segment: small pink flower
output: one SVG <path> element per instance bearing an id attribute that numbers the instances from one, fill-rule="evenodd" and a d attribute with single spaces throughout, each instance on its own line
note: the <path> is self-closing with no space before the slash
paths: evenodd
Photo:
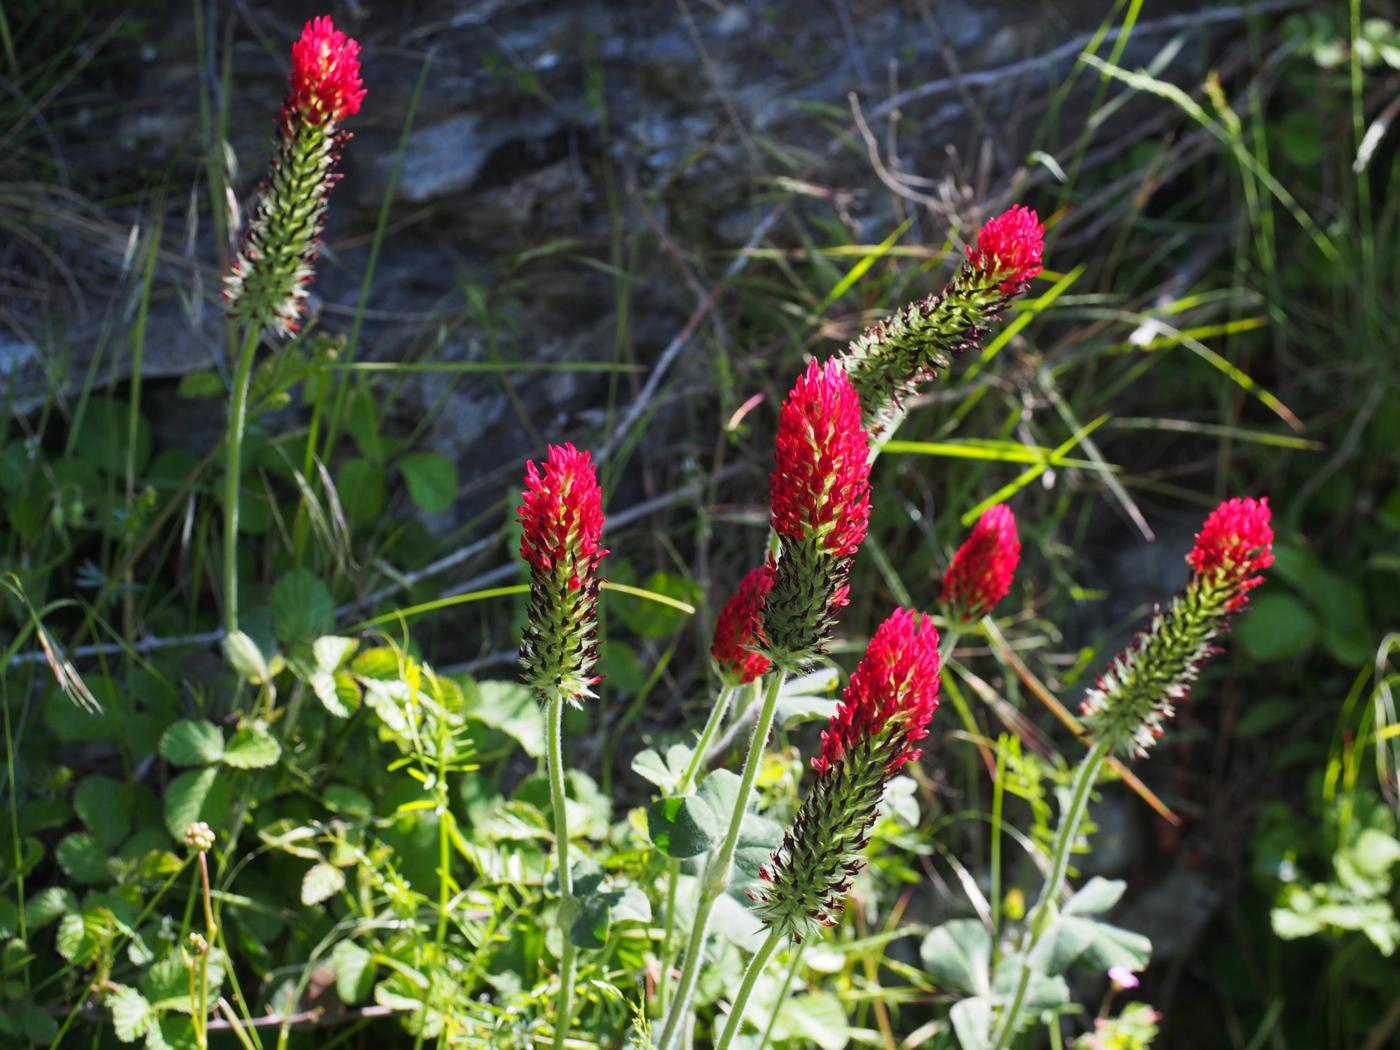
<path id="1" fill-rule="evenodd" d="M 330 16 L 320 16 L 306 23 L 301 37 L 292 47 L 292 69 L 287 107 L 314 124 L 328 120 L 339 121 L 357 113 L 366 93 L 360 76 L 359 43 L 335 28 Z"/>
<path id="2" fill-rule="evenodd" d="M 748 684 L 768 672 L 772 661 L 755 651 L 765 602 L 773 581 L 771 566 L 765 564 L 748 572 L 719 614 L 714 632 L 711 653 L 723 677 L 735 684 Z"/>
<path id="3" fill-rule="evenodd" d="M 930 618 L 905 609 L 897 609 L 879 626 L 844 693 L 843 700 L 822 734 L 822 754 L 813 760 L 813 768 L 824 777 L 848 750 L 891 729 L 899 734 L 899 748 L 886 769 L 891 776 L 921 752 L 913 746 L 927 736 L 927 726 L 937 706 L 940 680 L 939 635 Z"/>
<path id="4" fill-rule="evenodd" d="M 942 600 L 954 616 L 966 622 L 976 620 L 988 614 L 1008 594 L 1019 560 L 1021 548 L 1013 512 L 1006 504 L 997 504 L 982 514 L 968 538 L 957 551 L 944 576 Z"/>
<path id="5" fill-rule="evenodd" d="M 1224 583 L 1237 593 L 1229 605 L 1232 610 L 1244 604 L 1248 592 L 1264 581 L 1259 574 L 1273 564 L 1271 514 L 1267 499 L 1235 498 L 1223 502 L 1206 520 L 1187 559 L 1198 577 Z"/>
<path id="6" fill-rule="evenodd" d="M 1042 261 L 1044 230 L 1035 211 L 1019 204 L 986 223 L 979 233 L 975 246 L 968 250 L 968 259 L 974 269 L 987 274 L 999 283 L 1002 291 L 1008 295 L 1019 293 L 1032 278 L 1042 272 Z"/>
<path id="7" fill-rule="evenodd" d="M 790 392 L 780 411 L 772 485 L 772 528 L 781 535 L 797 542 L 813 538 L 826 553 L 840 557 L 854 556 L 865 536 L 869 518 L 869 486 L 870 460 L 867 435 L 862 425 L 860 400 L 840 361 L 834 358 L 823 365 L 812 362 Z"/>
<path id="8" fill-rule="evenodd" d="M 1119 991 L 1135 989 L 1140 983 L 1138 976 L 1131 970 L 1124 966 L 1114 966 L 1109 969 L 1108 976 L 1115 989 Z"/>

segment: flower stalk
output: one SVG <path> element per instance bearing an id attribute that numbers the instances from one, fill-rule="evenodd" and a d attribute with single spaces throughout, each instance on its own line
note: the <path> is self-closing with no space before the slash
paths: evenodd
<path id="1" fill-rule="evenodd" d="M 771 730 L 777 702 L 785 676 L 782 671 L 774 671 L 767 678 L 759 712 L 749 742 L 735 803 L 725 837 L 718 851 L 711 856 L 702 877 L 700 895 L 687 944 L 683 969 L 662 1033 L 656 1044 L 658 1050 L 674 1050 L 699 978 L 714 903 L 727 888 L 743 820 Z"/>
<path id="2" fill-rule="evenodd" d="M 348 136 L 340 124 L 358 111 L 365 94 L 360 75 L 359 44 L 335 28 L 329 16 L 310 20 L 292 49 L 292 71 L 279 122 L 279 143 L 242 245 L 224 278 L 223 295 L 230 319 L 243 325 L 245 336 L 233 366 L 227 425 L 224 524 L 224 613 L 226 633 L 231 638 L 239 627 L 237 551 L 242 447 L 247 418 L 248 391 L 257 350 L 263 331 L 270 330 L 285 338 L 298 332 L 328 207 L 329 192 L 340 177 L 333 168 Z"/>
<path id="3" fill-rule="evenodd" d="M 600 680 L 595 670 L 598 657 L 596 620 L 602 558 L 608 553 L 600 544 L 604 520 L 601 493 L 590 454 L 568 445 L 550 447 L 542 468 L 529 461 L 518 519 L 522 526 L 521 556 L 531 569 L 530 595 L 520 657 L 526 681 L 544 702 L 547 744 L 546 760 L 553 818 L 560 900 L 557 919 L 562 944 L 553 1046 L 562 1050 L 573 1016 L 576 953 L 570 930 L 578 908 L 573 894 L 561 725 L 566 704 L 578 706 Z"/>
<path id="4" fill-rule="evenodd" d="M 1272 564 L 1273 535 L 1268 500 L 1234 499 L 1222 503 L 1206 520 L 1187 559 L 1193 571 L 1185 587 L 1165 611 L 1156 613 L 1148 629 L 1114 660 L 1081 705 L 1085 728 L 1093 743 L 1076 770 L 1069 804 L 1062 815 L 1052 849 L 1050 870 L 1029 916 L 1016 987 L 997 1027 L 992 1050 L 1003 1050 L 1015 1033 L 1032 972 L 1032 955 L 1051 924 L 1058 890 L 1065 877 L 1072 848 L 1098 774 L 1111 753 L 1141 758 L 1163 733 L 1164 725 L 1195 679 L 1200 666 L 1215 650 L 1211 642 L 1226 628 L 1230 615 L 1246 605 L 1248 593 L 1262 582 L 1261 572 Z"/>
<path id="5" fill-rule="evenodd" d="M 1019 205 L 985 223 L 962 265 L 941 291 L 912 303 L 862 332 L 839 357 L 858 392 L 867 429 L 882 440 L 894 431 L 903 414 L 906 399 L 951 366 L 952 362 L 980 343 L 992 323 L 1008 305 L 1027 290 L 1030 280 L 1041 272 L 1044 231 L 1034 211 Z"/>

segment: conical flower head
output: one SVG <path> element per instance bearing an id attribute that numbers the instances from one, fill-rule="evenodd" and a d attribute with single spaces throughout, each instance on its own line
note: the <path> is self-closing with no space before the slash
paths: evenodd
<path id="1" fill-rule="evenodd" d="M 772 585 L 771 567 L 765 564 L 749 571 L 719 613 L 713 637 L 711 654 L 723 680 L 730 685 L 748 684 L 768 672 L 772 662 L 756 650 L 766 598 Z"/>
<path id="2" fill-rule="evenodd" d="M 767 925 L 799 940 L 835 923 L 844 908 L 844 898 L 864 862 L 862 856 L 889 779 L 920 752 L 913 746 L 927 735 L 927 726 L 938 704 L 939 671 L 938 634 L 929 618 L 899 609 L 878 629 L 844 694 L 843 701 L 823 735 L 822 754 L 812 762 L 818 777 L 769 863 L 759 870 L 764 884 L 752 893 L 758 915 Z"/>
<path id="3" fill-rule="evenodd" d="M 975 621 L 987 615 L 1008 593 L 1019 561 L 1021 548 L 1014 515 L 1008 505 L 998 504 L 983 512 L 968 538 L 956 552 L 943 578 L 942 600 L 952 618 L 965 622 Z"/>
<path id="4" fill-rule="evenodd" d="M 293 47 L 293 69 L 280 120 L 278 147 L 239 252 L 224 280 L 224 298 L 231 318 L 272 330 L 284 337 L 297 331 L 318 251 L 319 237 L 326 218 L 329 192 L 339 177 L 333 168 L 347 136 L 339 123 L 357 112 L 365 93 L 360 77 L 357 42 L 335 29 L 330 19 L 324 16 L 308 22 L 299 41 Z"/>
<path id="5" fill-rule="evenodd" d="M 1244 603 L 1248 592 L 1263 582 L 1261 573 L 1273 564 L 1271 514 L 1267 499 L 1236 498 L 1225 501 L 1210 514 L 1196 538 L 1196 544 L 1187 559 L 1197 576 L 1233 590 L 1232 609 Z"/>
<path id="6" fill-rule="evenodd" d="M 604 521 L 600 489 L 590 454 L 567 445 L 550 447 L 542 468 L 530 461 L 518 517 L 522 526 L 521 555 L 531 568 L 531 588 L 521 652 L 526 681 L 543 697 L 559 693 L 571 701 L 590 695 L 599 678 L 594 672 L 598 656 L 596 614 L 600 578 L 597 573 L 601 560 L 608 552 L 599 545 Z"/>
<path id="7" fill-rule="evenodd" d="M 893 776 L 908 761 L 919 758 L 920 751 L 913 746 L 927 735 L 927 725 L 937 707 L 940 678 L 939 635 L 931 619 L 906 609 L 897 609 L 879 626 L 844 693 L 842 702 L 822 734 L 822 753 L 812 761 L 814 770 L 824 776 L 848 753 L 864 742 L 890 734 L 896 745 L 887 771 Z"/>
<path id="8" fill-rule="evenodd" d="M 868 439 L 862 424 L 859 398 L 839 362 L 832 360 L 823 365 L 812 362 L 791 390 L 780 412 L 772 485 L 772 527 L 780 543 L 763 622 L 763 651 L 775 662 L 789 668 L 808 660 L 826 642 L 838 610 L 847 603 L 849 566 L 868 528 L 870 461 Z"/>
<path id="9" fill-rule="evenodd" d="M 1229 500 L 1211 514 L 1198 536 L 1196 547 L 1188 557 L 1194 571 L 1184 589 L 1165 610 L 1156 611 L 1149 626 L 1132 645 L 1116 657 L 1094 687 L 1087 692 L 1080 708 L 1087 731 L 1124 756 L 1141 757 L 1163 734 L 1165 725 L 1197 676 L 1200 667 L 1215 650 L 1213 641 L 1227 627 L 1230 614 L 1246 604 L 1247 592 L 1263 580 L 1258 573 L 1272 564 L 1272 531 L 1267 500 Z"/>
<path id="10" fill-rule="evenodd" d="M 989 327 L 1012 300 L 1025 292 L 1031 278 L 1040 273 L 1044 231 L 1034 211 L 1019 205 L 985 223 L 961 268 L 940 292 L 909 304 L 864 331 L 839 357 L 858 391 L 866 426 L 874 433 L 883 432 L 900 413 L 904 400 L 948 368 L 954 360 L 980 343 Z"/>

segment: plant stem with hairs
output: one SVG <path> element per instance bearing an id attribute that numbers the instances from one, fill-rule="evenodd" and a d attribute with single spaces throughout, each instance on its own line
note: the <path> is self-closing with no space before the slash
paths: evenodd
<path id="1" fill-rule="evenodd" d="M 574 912 L 574 903 L 569 855 L 569 834 L 566 809 L 566 793 L 562 752 L 562 726 L 564 695 L 557 689 L 549 698 L 547 705 L 547 765 L 557 858 L 560 901 L 557 916 L 562 944 L 559 975 L 560 989 L 556 1010 L 553 1050 L 561 1050 L 572 1020 L 575 961 L 576 953 L 570 930 Z"/>
<path id="2" fill-rule="evenodd" d="M 256 324 L 249 326 L 234 366 L 233 383 L 231 389 L 227 424 L 224 523 L 224 595 L 225 629 L 230 635 L 239 629 L 237 551 L 239 516 L 241 450 L 246 425 L 248 394 L 253 365 L 260 338 L 260 330 Z"/>
<path id="3" fill-rule="evenodd" d="M 715 1050 L 727 1050 L 741 1026 L 744 1014 L 755 983 L 784 939 L 784 935 L 780 929 L 773 927 L 758 951 L 750 961 L 739 990 L 736 995 L 723 1031 L 715 1046 Z"/>
<path id="4" fill-rule="evenodd" d="M 1051 866 L 1028 920 L 1026 938 L 1021 947 L 1021 963 L 1014 993 L 1003 1015 L 997 1036 L 993 1041 L 993 1050 L 1003 1050 L 1017 1030 L 1017 1019 L 1028 989 L 1032 973 L 1031 956 L 1049 926 L 1049 921 L 1059 887 L 1063 882 L 1078 829 L 1087 809 L 1093 786 L 1108 754 L 1108 745 L 1099 739 L 1081 761 L 1072 784 L 1070 801 L 1062 816 L 1052 847 Z"/>
<path id="5" fill-rule="evenodd" d="M 722 687 L 698 740 L 690 761 L 674 789 L 676 794 L 685 794 L 694 782 L 715 734 L 723 723 L 734 698 L 742 687 L 726 683 Z M 659 1012 L 664 1015 L 669 996 L 670 974 L 674 964 L 677 946 L 674 942 L 675 908 L 680 871 L 680 860 L 672 859 L 668 864 L 667 887 L 666 923 L 661 960 L 661 972 L 657 998 Z"/>
<path id="6" fill-rule="evenodd" d="M 685 961 L 677 991 L 656 1049 L 671 1050 L 675 1047 L 699 977 L 710 920 L 715 902 L 727 887 L 744 817 L 774 718 L 778 696 L 785 677 L 784 672 L 776 668 L 767 678 L 761 707 L 751 736 L 732 815 L 726 835 L 718 851 L 711 856 L 702 881 L 701 892 L 686 949 Z"/>

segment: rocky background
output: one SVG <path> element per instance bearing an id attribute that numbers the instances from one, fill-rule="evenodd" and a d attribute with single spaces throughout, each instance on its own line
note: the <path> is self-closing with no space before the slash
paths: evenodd
<path id="1" fill-rule="evenodd" d="M 936 247 L 1053 173 L 1026 158 L 1049 105 L 1071 129 L 1098 83 L 1089 76 L 1057 95 L 1077 53 L 1110 12 L 1105 0 L 988 3 L 815 0 L 758 3 L 483 0 L 477 3 L 332 3 L 337 22 L 364 42 L 368 98 L 345 155 L 345 179 L 334 199 L 314 303 L 324 329 L 343 333 L 353 318 L 381 204 L 388 219 L 358 357 L 387 360 L 626 361 L 636 367 L 621 380 L 587 372 L 419 377 L 397 387 L 390 410 L 408 427 L 431 413 L 430 446 L 456 460 L 467 481 L 504 477 L 545 438 L 592 433 L 599 447 L 628 438 L 712 374 L 701 338 L 723 338 L 727 280 L 750 261 L 742 251 L 806 238 L 806 211 L 836 212 L 852 243 L 878 243 L 900 214 L 914 215 L 919 240 Z M 90 42 L 67 90 L 78 99 L 47 127 L 31 159 L 61 176 L 43 202 L 70 212 L 56 256 L 15 243 L 0 251 L 21 274 L 56 267 L 66 280 L 33 281 L 0 307 L 0 369 L 21 412 L 42 404 L 52 390 L 78 390 L 91 370 L 120 376 L 129 358 L 110 338 L 135 298 L 128 251 L 133 227 L 163 213 L 165 232 L 145 350 L 146 378 L 225 366 L 217 297 L 220 260 L 206 208 L 200 82 L 228 127 L 223 157 L 235 192 L 231 214 L 247 213 L 263 166 L 286 75 L 285 43 L 325 4 L 209 2 L 201 28 L 190 5 L 78 5 L 73 12 Z M 1181 79 L 1199 74 L 1213 41 L 1235 29 L 1232 9 L 1158 0 L 1136 30 L 1121 61 Z M 1166 128 L 1149 102 L 1134 101 L 1089 134 L 1088 147 L 1111 157 Z M 188 436 L 212 421 L 203 406 L 168 398 L 155 421 Z M 423 85 L 396 180 L 395 162 L 420 75 Z M 1061 227 L 1061 267 L 1066 269 L 1078 216 Z M 870 131 L 865 143 L 853 123 L 854 98 Z M 613 392 L 612 432 L 597 407 Z M 1077 232 L 1092 239 L 1095 214 Z"/>

